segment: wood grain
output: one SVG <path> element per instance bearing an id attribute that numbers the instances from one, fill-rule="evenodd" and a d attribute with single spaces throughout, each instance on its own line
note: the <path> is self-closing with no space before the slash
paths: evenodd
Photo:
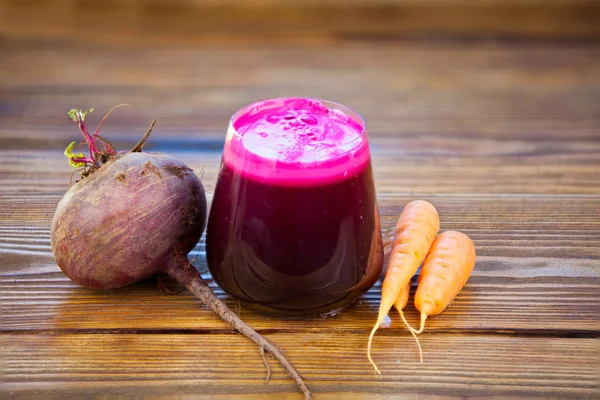
<path id="1" fill-rule="evenodd" d="M 570 396 L 589 397 L 597 392 L 597 341 L 593 339 L 538 338 L 468 335 L 422 335 L 427 364 L 421 365 L 411 336 L 405 331 L 398 331 L 398 335 L 388 336 L 375 345 L 373 355 L 382 369 L 383 375 L 374 375 L 365 356 L 364 337 L 351 333 L 314 333 L 298 337 L 287 334 L 269 334 L 269 338 L 283 347 L 298 369 L 310 382 L 310 387 L 316 392 L 336 391 L 341 387 L 354 393 L 384 394 L 425 392 L 434 395 L 455 395 L 468 392 L 472 395 L 505 396 L 534 392 L 542 396 Z M 47 388 L 55 395 L 100 393 L 110 395 L 130 392 L 137 381 L 137 395 L 224 393 L 273 393 L 294 391 L 294 387 L 279 366 L 274 366 L 270 384 L 264 385 L 265 370 L 257 350 L 238 334 L 212 334 L 208 335 L 146 334 L 77 334 L 57 335 L 37 334 L 21 336 L 4 335 L 6 354 L 5 389 L 15 394 L 31 394 Z M 38 382 L 35 387 L 28 382 Z M 460 359 L 460 368 L 455 367 Z"/>
<path id="2" fill-rule="evenodd" d="M 82 0 L 38 0 L 18 1 L 2 0 L 0 4 L 0 34 L 9 37 L 19 37 L 35 40 L 135 46 L 141 44 L 163 44 L 192 45 L 200 43 L 265 42 L 327 43 L 335 41 L 380 39 L 389 40 L 423 38 L 461 38 L 594 39 L 600 38 L 600 8 L 594 0 L 511 1 L 489 0 L 439 0 L 417 1 L 364 0 L 356 1 L 254 1 L 248 0 L 226 1 L 195 1 L 137 0 L 93 2 Z"/>
<path id="3" fill-rule="evenodd" d="M 187 292 L 172 296 L 160 292 L 155 278 L 110 292 L 86 290 L 69 281 L 56 266 L 50 250 L 50 224 L 54 209 L 67 188 L 70 169 L 61 153 L 68 142 L 79 136 L 64 114 L 71 107 L 96 107 L 89 121 L 94 126 L 109 107 L 125 101 L 133 106 L 113 113 L 104 131 L 120 148 L 132 147 L 154 116 L 160 118 L 146 149 L 170 153 L 201 173 L 211 200 L 228 117 L 241 106 L 261 98 L 294 95 L 330 98 L 358 109 L 367 119 L 383 227 L 392 226 L 403 205 L 416 197 L 431 201 L 440 211 L 442 229 L 459 229 L 473 238 L 479 255 L 474 274 L 451 308 L 430 320 L 423 340 L 425 364 L 419 366 L 416 346 L 393 312 L 375 338 L 374 356 L 385 374 L 374 377 L 365 356 L 366 339 L 379 303 L 379 282 L 355 306 L 331 319 L 287 320 L 264 317 L 240 306 L 211 283 L 216 292 L 250 324 L 280 345 L 304 375 L 319 398 L 425 397 L 492 396 L 597 398 L 600 323 L 600 51 L 595 42 L 469 41 L 340 42 L 335 30 L 303 42 L 268 43 L 257 40 L 265 29 L 241 44 L 238 40 L 207 42 L 203 32 L 172 46 L 176 31 L 167 31 L 156 44 L 152 35 L 142 38 L 140 26 L 90 36 L 72 37 L 71 13 L 35 28 L 1 20 L 42 4 L 33 0 L 24 5 L 11 2 L 10 13 L 0 16 L 0 282 L 3 383 L 0 392 L 11 397 L 68 398 L 107 396 L 254 398 L 297 398 L 294 386 L 274 362 L 272 380 L 267 386 L 258 350 L 228 327 Z M 196 247 L 197 267 L 206 273 L 203 241 Z M 216 7 L 209 1 L 177 1 L 185 7 Z M 418 314 L 410 301 L 406 315 L 415 322 Z M 283 3 L 272 0 L 254 16 Z M 380 34 L 387 24 L 359 35 Z M 353 0 L 354 13 L 368 2 Z M 390 6 L 391 2 L 378 0 L 374 9 Z M 472 0 L 466 5 L 481 8 L 485 2 Z M 50 6 L 40 6 L 33 14 L 42 15 Z M 572 4 L 557 0 L 558 11 Z M 115 8 L 110 2 L 97 18 Z M 144 7 L 132 0 L 127 7 Z M 61 8 L 80 3 L 64 1 Z M 114 44 L 111 34 L 124 39 Z"/>

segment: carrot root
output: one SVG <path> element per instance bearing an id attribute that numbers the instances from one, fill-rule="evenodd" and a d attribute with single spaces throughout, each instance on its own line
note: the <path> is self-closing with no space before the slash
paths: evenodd
<path id="1" fill-rule="evenodd" d="M 367 349 L 367 356 L 369 361 L 374 368 L 377 374 L 381 375 L 381 372 L 374 361 L 371 356 L 371 348 L 374 335 L 376 331 L 381 324 L 383 320 L 383 318 L 380 319 L 382 320 L 378 319 L 378 320 L 371 332 L 369 338 Z"/>
<path id="2" fill-rule="evenodd" d="M 420 363 L 423 364 L 423 354 L 421 345 L 416 333 L 417 331 L 413 328 L 410 325 L 406 319 L 402 310 L 403 309 L 398 309 L 401 319 L 405 325 L 407 327 L 414 338 L 418 347 L 419 351 Z"/>
<path id="3" fill-rule="evenodd" d="M 373 338 L 375 333 L 382 323 L 385 318 L 388 314 L 394 304 L 395 299 L 388 297 L 383 298 L 383 295 L 381 301 L 377 320 L 370 334 L 367 349 L 367 355 L 370 362 L 373 366 L 377 373 L 377 374 L 381 374 L 381 371 L 380 371 L 371 357 L 371 347 Z"/>

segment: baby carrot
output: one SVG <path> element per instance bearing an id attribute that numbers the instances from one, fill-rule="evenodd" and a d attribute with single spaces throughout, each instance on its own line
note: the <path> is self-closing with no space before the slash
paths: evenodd
<path id="1" fill-rule="evenodd" d="M 450 304 L 466 283 L 474 267 L 476 259 L 476 253 L 473 241 L 467 236 L 457 231 L 446 231 L 436 237 L 423 264 L 415 297 L 414 304 L 421 314 L 420 329 L 414 333 L 419 333 L 423 331 L 425 322 L 428 316 L 433 316 L 439 314 Z"/>
<path id="2" fill-rule="evenodd" d="M 404 207 L 397 224 L 388 268 L 382 286 L 382 296 L 377 320 L 370 334 L 367 349 L 367 357 L 379 375 L 380 372 L 370 355 L 371 346 L 374 334 L 394 304 L 398 299 L 402 291 L 415 273 L 425 257 L 439 229 L 440 224 L 438 214 L 434 206 L 425 201 L 417 200 L 409 203 Z"/>

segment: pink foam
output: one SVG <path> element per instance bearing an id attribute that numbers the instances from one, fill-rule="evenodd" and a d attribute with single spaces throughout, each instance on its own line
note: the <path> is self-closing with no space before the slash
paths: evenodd
<path id="1" fill-rule="evenodd" d="M 285 98 L 261 101 L 246 107 L 234 115 L 227 136 L 222 162 L 245 175 L 257 180 L 286 185 L 313 185 L 341 180 L 361 172 L 369 162 L 368 144 L 362 121 L 358 116 L 353 117 L 336 108 L 328 108 L 318 100 L 303 98 Z"/>

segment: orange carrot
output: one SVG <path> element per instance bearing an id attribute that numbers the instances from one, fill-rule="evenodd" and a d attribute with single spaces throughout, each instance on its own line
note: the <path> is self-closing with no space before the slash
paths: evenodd
<path id="1" fill-rule="evenodd" d="M 415 296 L 414 304 L 421 314 L 420 328 L 417 332 L 413 328 L 409 328 L 416 333 L 422 333 L 425 322 L 428 316 L 433 316 L 439 314 L 450 304 L 466 283 L 474 267 L 476 259 L 476 253 L 473 241 L 467 236 L 457 231 L 446 231 L 437 236 L 433 243 L 425 260 L 420 274 L 418 286 Z"/>
<path id="2" fill-rule="evenodd" d="M 435 207 L 426 201 L 417 200 L 411 202 L 404 207 L 397 224 L 388 268 L 382 286 L 382 294 L 378 317 L 369 337 L 367 352 L 368 359 L 374 367 L 377 373 L 381 374 L 370 354 L 373 337 L 376 331 L 414 274 L 425 257 L 439 229 L 439 217 Z"/>

